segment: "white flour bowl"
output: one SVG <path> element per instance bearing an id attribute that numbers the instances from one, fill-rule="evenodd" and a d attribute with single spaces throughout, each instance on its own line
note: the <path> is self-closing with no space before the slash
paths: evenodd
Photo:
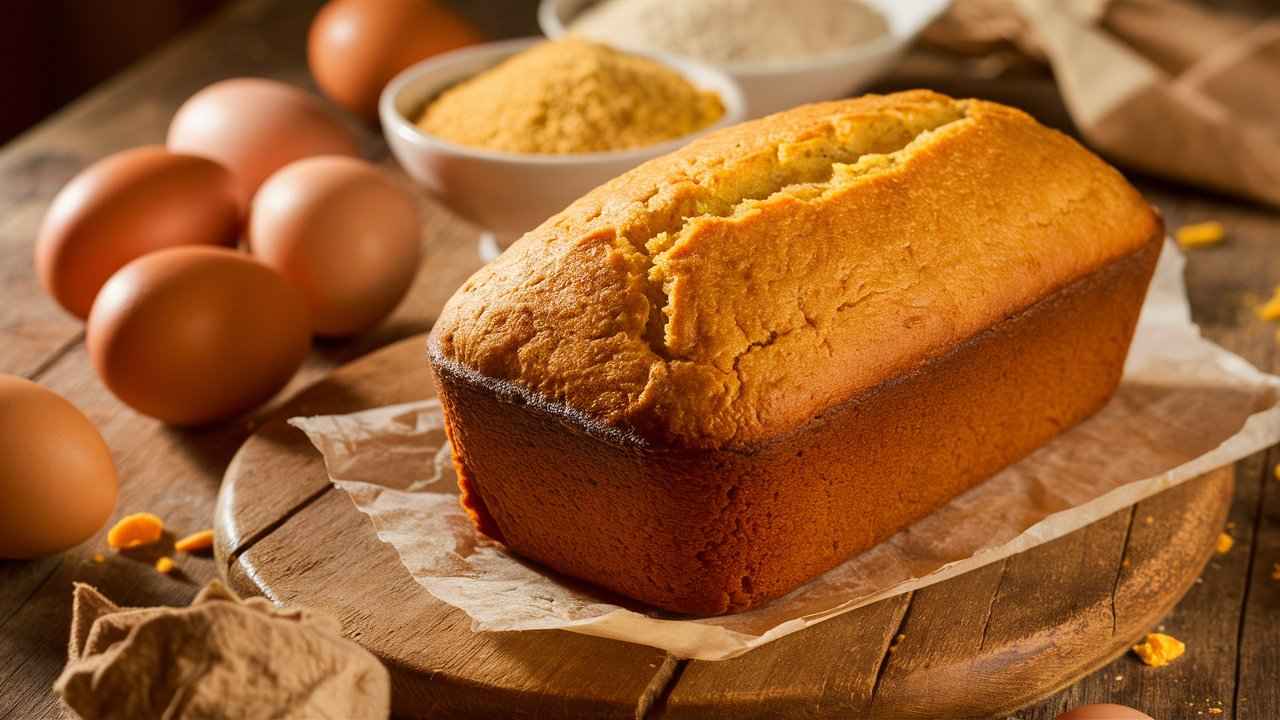
<path id="1" fill-rule="evenodd" d="M 818 58 L 780 63 L 736 63 L 717 66 L 733 77 L 742 88 L 747 104 L 747 117 L 755 118 L 807 103 L 844 97 L 868 85 L 883 73 L 924 28 L 949 5 L 950 0 L 863 0 L 863 4 L 879 12 L 889 25 L 888 32 L 867 43 L 853 46 L 843 52 Z M 539 23 L 545 34 L 552 39 L 565 35 L 573 19 L 595 0 L 542 0 L 539 10 Z M 804 0 L 796 0 L 797 11 L 803 11 Z"/>

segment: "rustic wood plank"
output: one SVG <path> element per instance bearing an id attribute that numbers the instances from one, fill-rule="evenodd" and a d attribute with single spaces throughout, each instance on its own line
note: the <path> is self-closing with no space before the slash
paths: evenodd
<path id="1" fill-rule="evenodd" d="M 1192 717 L 1222 707 L 1224 717 L 1231 717 L 1231 692 L 1234 685 L 1236 629 L 1240 616 L 1243 582 L 1242 570 L 1248 559 L 1231 554 L 1213 557 L 1171 614 L 1156 620 L 1150 620 L 1151 582 L 1169 582 L 1171 578 L 1149 577 L 1132 570 L 1121 576 L 1116 595 L 1117 623 L 1138 627 L 1140 632 L 1161 629 L 1188 643 L 1187 655 L 1163 669 L 1144 666 L 1131 652 L 1122 655 L 1084 679 L 1051 698 L 1016 713 L 1020 720 L 1052 720 L 1070 708 L 1089 703 L 1110 702 L 1136 707 L 1156 717 Z M 1170 503 L 1187 490 L 1179 488 L 1135 506 L 1128 556 L 1152 551 L 1178 541 L 1178 535 L 1187 531 L 1179 522 L 1169 522 Z M 1246 462 L 1235 470 L 1236 490 L 1226 521 L 1235 525 L 1230 531 L 1242 538 L 1247 535 L 1248 513 L 1255 500 L 1248 486 L 1256 481 L 1256 463 Z"/>
<path id="2" fill-rule="evenodd" d="M 1239 538 L 1238 555 L 1249 557 L 1248 579 L 1245 590 L 1244 611 L 1240 621 L 1235 694 L 1235 717 L 1239 720 L 1265 720 L 1276 717 L 1280 704 L 1280 483 L 1273 471 L 1280 459 L 1280 453 L 1273 449 L 1265 456 L 1258 479 L 1259 504 L 1252 527 L 1252 543 L 1247 545 L 1244 537 Z"/>
<path id="3" fill-rule="evenodd" d="M 52 378 L 78 402 L 90 397 L 99 417 L 131 413 L 94 395 L 100 391 L 69 381 L 69 374 L 90 372 L 80 358 L 78 326 L 36 291 L 30 271 L 30 243 L 48 201 L 59 186 L 85 164 L 109 152 L 143 142 L 159 142 L 171 112 L 188 95 L 214 79 L 237 74 L 266 75 L 309 86 L 301 54 L 305 26 L 318 0 L 295 2 L 255 0 L 241 4 L 0 151 L 0 288 L 0 371 Z M 71 578 L 97 582 L 136 602 L 185 602 L 191 590 L 150 575 L 146 564 L 122 560 L 99 567 L 84 560 L 99 539 L 64 557 L 32 563 L 0 563 L 0 706 L 0 718 L 54 717 L 59 713 L 47 690 L 50 670 L 59 667 Z M 1231 340 L 1234 329 L 1246 327 L 1269 342 L 1272 328 L 1253 319 L 1242 301 L 1247 293 L 1266 294 L 1280 281 L 1280 255 L 1273 250 L 1280 224 L 1274 213 L 1156 183 L 1143 182 L 1175 227 L 1183 220 L 1220 219 L 1229 226 L 1227 245 L 1193 253 L 1188 275 L 1196 320 L 1210 325 L 1206 334 L 1258 363 L 1270 359 Z M 123 421 L 111 436 L 118 458 L 129 458 L 121 511 L 186 501 L 192 517 L 209 513 L 207 486 L 216 486 L 218 468 L 235 436 L 243 437 L 256 420 L 216 438 L 175 441 L 151 423 L 136 419 Z M 1255 689 L 1276 677 L 1273 614 L 1276 604 L 1259 593 L 1259 574 L 1269 572 L 1261 548 L 1255 555 L 1240 646 L 1241 701 L 1236 709 L 1238 717 L 1273 717 L 1277 706 L 1260 704 L 1270 696 Z M 360 352 L 426 327 L 435 313 L 411 309 L 433 276 L 424 273 L 411 299 L 391 323 L 356 344 L 320 347 L 299 383 Z M 1055 125 L 1051 90 L 1020 80 L 1001 91 L 963 93 L 1010 99 L 1031 95 L 1041 99 L 1022 103 L 1047 107 L 1037 114 Z M 1244 499 L 1244 513 L 1262 521 L 1257 547 L 1263 548 L 1263 532 L 1277 528 L 1275 515 Z M 429 291 L 445 297 L 457 283 L 439 276 Z M 1091 701 L 1130 697 L 1136 705 L 1142 697 L 1088 690 Z M 1197 612 L 1217 612 L 1221 605 L 1207 604 L 1182 612 L 1189 622 L 1198 620 Z M 370 156 L 385 159 L 385 152 L 374 135 L 365 135 Z M 198 458 L 189 465 L 168 465 L 169 453 Z M 1154 673 L 1145 681 L 1173 689 L 1167 675 Z M 1106 669 L 1077 687 L 1092 688 L 1109 674 Z M 428 246 L 427 273 L 441 255 Z M 940 85 L 921 74 L 912 84 Z M 145 448 L 153 441 L 166 446 L 153 454 Z M 1050 718 L 1054 715 L 1019 713 L 1019 717 Z M 209 576 L 211 570 L 198 570 L 193 579 Z M 1231 564 L 1223 566 L 1224 576 L 1237 570 Z M 191 474 L 194 465 L 209 471 Z"/>
<path id="4" fill-rule="evenodd" d="M 890 657 L 876 697 L 877 716 L 899 718 L 980 717 L 1000 708 L 1011 710 L 1066 685 L 1120 653 L 1168 612 L 1191 584 L 1206 561 L 1230 501 L 1232 472 L 1227 468 L 1181 486 L 1059 540 L 943 584 L 918 591 L 895 653 Z M 1145 517 L 1146 512 L 1162 518 L 1161 524 L 1130 523 L 1131 516 Z M 1160 717 L 1160 708 L 1145 708 Z"/>
<path id="5" fill-rule="evenodd" d="M 657 716 L 666 719 L 701 718 L 768 718 L 809 716 L 867 718 L 879 667 L 912 599 L 908 593 L 848 613 L 813 628 L 790 635 L 737 658 L 718 662 L 688 661 Z"/>

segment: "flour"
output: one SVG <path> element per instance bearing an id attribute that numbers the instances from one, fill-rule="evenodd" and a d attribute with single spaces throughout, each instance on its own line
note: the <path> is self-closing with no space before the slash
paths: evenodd
<path id="1" fill-rule="evenodd" d="M 569 30 L 603 42 L 639 49 L 661 51 L 721 64 L 746 63 L 778 64 L 832 55 L 868 42 L 888 32 L 887 22 L 878 12 L 856 0 L 607 0 L 592 6 L 571 23 Z"/>

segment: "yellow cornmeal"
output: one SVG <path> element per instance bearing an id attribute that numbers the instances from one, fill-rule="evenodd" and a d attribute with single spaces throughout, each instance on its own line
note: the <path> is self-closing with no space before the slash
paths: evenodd
<path id="1" fill-rule="evenodd" d="M 694 132 L 715 123 L 725 111 L 717 94 L 698 89 L 677 72 L 653 60 L 617 51 L 601 44 L 570 38 L 540 44 L 445 92 L 426 107 L 416 124 L 424 131 L 457 144 L 515 153 L 562 154 L 616 150 L 650 145 Z"/>

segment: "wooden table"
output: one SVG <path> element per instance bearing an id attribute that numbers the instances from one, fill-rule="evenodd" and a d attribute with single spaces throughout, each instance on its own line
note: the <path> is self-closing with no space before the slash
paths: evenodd
<path id="1" fill-rule="evenodd" d="M 222 472 L 240 444 L 281 400 L 247 419 L 196 431 L 173 430 L 132 412 L 113 399 L 93 373 L 83 346 L 83 328 L 40 291 L 32 269 L 32 242 L 47 205 L 61 185 L 91 161 L 133 145 L 162 142 L 170 115 L 185 98 L 214 80 L 237 75 L 269 76 L 313 88 L 304 63 L 305 30 L 319 0 L 246 0 L 229 8 L 208 24 L 110 82 L 0 151 L 0 371 L 32 378 L 69 398 L 97 423 L 112 448 L 122 483 L 117 515 L 145 509 L 163 515 L 177 533 L 209 527 Z M 1271 474 L 1280 457 L 1273 449 L 1238 463 L 1231 520 L 1236 549 L 1213 560 L 1198 583 L 1163 624 L 1190 646 L 1186 660 L 1159 670 L 1147 669 L 1127 655 L 1053 697 L 1015 715 L 1024 720 L 1050 720 L 1065 709 L 1087 702 L 1116 702 L 1140 707 L 1158 718 L 1192 718 L 1219 703 L 1227 718 L 1267 720 L 1280 716 L 1280 582 L 1271 577 L 1280 556 L 1280 482 Z M 142 561 L 111 555 L 100 565 L 91 558 L 106 547 L 103 533 L 67 554 L 28 562 L 0 562 L 0 720 L 59 717 L 61 711 L 49 688 L 63 665 L 73 580 L 94 584 L 119 603 L 131 605 L 185 604 L 216 572 L 211 559 L 180 556 L 181 573 L 163 577 Z M 1187 278 L 1195 318 L 1207 336 L 1264 369 L 1280 372 L 1275 326 L 1257 320 L 1247 308 L 1247 297 L 1266 297 L 1280 282 L 1280 213 L 1141 177 L 1139 186 L 1163 212 L 1170 227 L 1213 218 L 1224 223 L 1230 236 L 1226 245 L 1191 253 Z M 428 261 L 410 297 L 384 326 L 355 342 L 320 344 L 282 399 L 344 362 L 428 328 L 442 302 L 479 261 L 474 255 L 474 230 L 433 206 L 426 233 Z M 1035 73 L 992 81 L 922 56 L 912 58 L 886 84 L 891 87 L 926 84 L 949 93 L 981 95 L 1022 105 L 1052 124 L 1070 125 L 1048 77 Z M 503 34 L 529 33 L 529 4 L 511 1 L 477 9 Z M 362 128 L 366 155 L 390 164 L 377 132 Z"/>

